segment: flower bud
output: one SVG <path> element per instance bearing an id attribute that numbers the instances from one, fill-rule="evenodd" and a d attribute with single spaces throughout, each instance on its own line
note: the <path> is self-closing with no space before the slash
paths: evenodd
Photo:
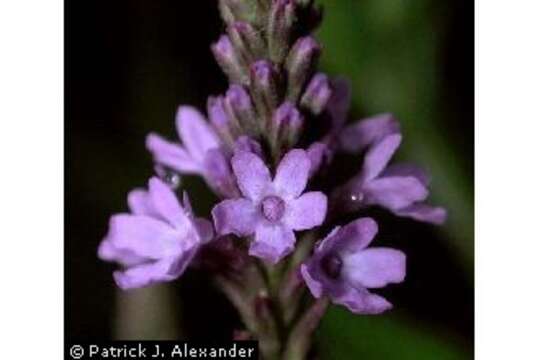
<path id="1" fill-rule="evenodd" d="M 239 126 L 242 134 L 246 133 L 251 136 L 258 135 L 258 127 L 256 115 L 249 95 L 243 86 L 233 84 L 229 88 L 225 97 L 225 110 L 233 120 L 234 119 Z"/>
<path id="2" fill-rule="evenodd" d="M 271 124 L 270 135 L 270 140 L 275 148 L 280 148 L 283 146 L 290 147 L 295 144 L 298 139 L 302 129 L 304 121 L 302 115 L 294 105 L 292 102 L 285 102 L 277 108 L 273 115 Z"/>
<path id="3" fill-rule="evenodd" d="M 219 7 L 221 15 L 226 24 L 231 24 L 236 21 L 244 21 L 252 23 L 258 26 L 262 26 L 264 23 L 265 16 L 268 11 L 268 0 L 219 0 Z"/>
<path id="4" fill-rule="evenodd" d="M 278 75 L 271 62 L 263 59 L 252 64 L 250 68 L 250 73 L 252 92 L 255 106 L 258 113 L 262 119 L 270 119 L 274 110 L 278 104 L 278 87 L 277 85 L 278 81 L 277 77 Z"/>
<path id="5" fill-rule="evenodd" d="M 234 146 L 235 138 L 240 134 L 238 125 L 234 123 L 228 115 L 225 110 L 223 97 L 212 97 L 212 96 L 208 98 L 207 105 L 207 111 L 209 119 L 214 128 L 224 142 L 226 144 L 231 148 Z"/>
<path id="6" fill-rule="evenodd" d="M 242 59 L 235 50 L 229 37 L 223 34 L 216 43 L 212 44 L 211 49 L 216 60 L 224 72 L 229 78 L 232 83 L 248 83 L 249 79 L 245 65 Z"/>
<path id="7" fill-rule="evenodd" d="M 293 102 L 297 101 L 302 91 L 307 80 L 311 75 L 320 54 L 321 49 L 318 43 L 310 36 L 308 36 L 298 39 L 287 57 L 285 68 L 286 67 L 288 74 L 288 80 L 287 99 Z"/>
<path id="8" fill-rule="evenodd" d="M 234 47 L 237 53 L 241 56 L 245 63 L 250 63 L 255 60 L 260 58 L 264 55 L 265 47 L 263 40 L 260 35 L 249 23 L 237 21 L 227 27 L 227 31 Z"/>
<path id="9" fill-rule="evenodd" d="M 276 63 L 282 63 L 286 56 L 290 46 L 292 29 L 296 19 L 296 8 L 294 0 L 277 0 L 273 2 L 269 18 L 268 29 L 268 42 L 270 57 L 270 59 Z"/>
<path id="10" fill-rule="evenodd" d="M 301 106 L 315 115 L 319 115 L 323 111 L 327 104 L 332 94 L 332 89 L 328 78 L 325 74 L 319 73 L 312 78 L 307 87 L 302 97 L 300 102 Z"/>

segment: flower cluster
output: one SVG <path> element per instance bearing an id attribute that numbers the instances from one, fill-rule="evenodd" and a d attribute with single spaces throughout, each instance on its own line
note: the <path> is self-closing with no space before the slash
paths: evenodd
<path id="1" fill-rule="evenodd" d="M 270 322 L 276 320 L 292 336 L 299 333 L 308 334 L 312 331 L 299 314 L 320 318 L 325 309 L 318 300 L 311 308 L 301 301 L 301 293 L 308 288 L 315 299 L 328 299 L 359 314 L 378 314 L 392 307 L 388 300 L 367 290 L 403 281 L 405 277 L 405 254 L 395 249 L 368 246 L 379 230 L 376 221 L 362 214 L 368 207 L 381 206 L 396 215 L 436 224 L 442 224 L 446 217 L 445 209 L 427 205 L 429 179 L 425 172 L 411 164 L 389 164 L 402 139 L 398 122 L 391 114 L 383 114 L 346 125 L 350 96 L 349 82 L 315 71 L 321 47 L 310 33 L 321 21 L 321 10 L 309 0 L 220 0 L 219 5 L 227 30 L 210 48 L 231 84 L 224 94 L 208 98 L 206 116 L 191 106 L 180 106 L 175 117 L 179 141 L 170 141 L 156 134 L 148 134 L 146 145 L 156 164 L 159 176 L 149 179 L 148 190 L 134 189 L 128 196 L 129 213 L 111 217 L 109 231 L 99 248 L 99 258 L 118 263 L 123 269 L 114 273 L 115 282 L 122 290 L 178 279 L 190 264 L 230 262 L 229 266 L 211 266 L 221 287 L 238 309 L 251 335 L 259 338 L 272 337 Z M 211 221 L 195 217 L 186 194 L 178 201 L 175 185 L 165 180 L 164 174 L 200 175 L 220 200 L 211 211 Z M 345 152 L 359 158 L 349 180 L 339 184 L 334 182 L 335 159 Z M 275 345 L 271 340 L 262 349 L 263 355 L 289 352 L 286 344 Z M 356 220 L 343 224 L 341 219 L 348 213 L 357 216 Z M 277 308 L 282 312 L 269 317 L 267 313 Z M 267 306 L 268 302 L 278 302 L 281 306 Z M 304 325 L 303 331 L 292 331 Z"/>

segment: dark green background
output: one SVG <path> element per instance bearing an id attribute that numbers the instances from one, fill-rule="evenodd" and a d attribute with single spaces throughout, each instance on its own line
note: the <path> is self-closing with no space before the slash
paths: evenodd
<path id="1" fill-rule="evenodd" d="M 133 0 L 121 1 L 66 2 L 66 239 L 65 244 L 66 286 L 66 336 L 73 339 L 106 338 L 227 338 L 239 323 L 232 308 L 209 284 L 204 274 L 192 272 L 173 284 L 122 294 L 115 290 L 111 276 L 112 266 L 96 260 L 96 247 L 106 231 L 108 217 L 113 213 L 125 210 L 125 196 L 131 188 L 143 185 L 152 172 L 151 160 L 144 147 L 144 137 L 150 130 L 174 137 L 174 112 L 180 103 L 203 107 L 208 95 L 221 93 L 227 85 L 210 54 L 209 44 L 217 38 L 222 27 L 213 1 L 163 1 Z M 380 243 L 403 249 L 408 255 L 408 275 L 405 284 L 383 291 L 397 307 L 383 316 L 369 317 L 354 316 L 339 308 L 332 308 L 318 333 L 323 359 L 472 359 L 474 314 L 473 259 L 473 183 L 474 91 L 473 2 L 464 0 L 448 1 L 422 0 L 325 0 L 325 20 L 317 35 L 324 45 L 321 67 L 329 73 L 346 75 L 353 81 L 353 119 L 376 113 L 392 111 L 401 119 L 405 140 L 397 158 L 417 162 L 433 174 L 432 201 L 449 209 L 449 222 L 440 228 L 393 217 L 381 212 L 376 219 L 381 223 Z M 208 214 L 212 200 L 200 180 L 185 179 L 199 214 Z"/>

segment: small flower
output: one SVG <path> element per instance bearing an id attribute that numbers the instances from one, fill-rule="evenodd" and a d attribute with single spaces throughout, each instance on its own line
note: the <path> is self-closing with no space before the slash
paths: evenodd
<path id="1" fill-rule="evenodd" d="M 382 297 L 367 291 L 372 288 L 381 288 L 390 283 L 400 283 L 405 279 L 406 258 L 405 254 L 395 249 L 379 247 L 367 248 L 378 231 L 377 224 L 370 218 L 360 218 L 342 227 L 337 227 L 323 240 L 317 245 L 311 258 L 301 265 L 301 275 L 314 297 L 319 298 L 324 295 L 329 296 L 334 303 L 344 305 L 351 311 L 358 314 L 378 314 L 392 308 L 392 304 Z"/>
<path id="2" fill-rule="evenodd" d="M 279 164 L 273 181 L 269 170 L 259 156 L 249 152 L 237 152 L 232 159 L 233 172 L 236 176 L 239 187 L 244 197 L 236 199 L 226 200 L 216 205 L 212 211 L 216 231 L 220 234 L 234 234 L 238 236 L 247 236 L 255 234 L 254 240 L 251 244 L 249 251 L 250 255 L 259 257 L 272 263 L 276 263 L 293 250 L 296 239 L 294 231 L 306 230 L 321 225 L 326 215 L 327 205 L 327 197 L 321 192 L 310 192 L 302 194 L 307 184 L 308 176 L 311 166 L 309 158 L 304 150 L 294 149 L 287 153 Z"/>
<path id="3" fill-rule="evenodd" d="M 115 281 L 120 288 L 126 289 L 143 287 L 154 283 L 174 280 L 182 274 L 195 256 L 200 246 L 213 238 L 213 230 L 210 222 L 200 218 L 194 218 L 187 196 L 184 201 L 184 207 L 180 204 L 171 188 L 159 179 L 155 177 L 149 180 L 148 190 L 138 189 L 131 191 L 128 196 L 128 203 L 131 213 L 117 214 L 111 217 L 108 234 L 99 246 L 98 255 L 102 260 L 118 262 L 124 269 L 113 273 Z"/>
<path id="4" fill-rule="evenodd" d="M 152 154 L 156 163 L 174 170 L 181 174 L 196 174 L 204 177 L 210 187 L 224 197 L 234 197 L 238 195 L 238 191 L 228 163 L 230 155 L 223 148 L 218 136 L 200 112 L 194 108 L 187 106 L 180 106 L 176 118 L 176 127 L 183 144 L 169 142 L 160 136 L 152 133 L 147 136 L 146 143 L 147 148 Z"/>
<path id="5" fill-rule="evenodd" d="M 392 134 L 385 137 L 380 141 L 370 147 L 365 156 L 361 172 L 350 180 L 346 185 L 336 191 L 334 195 L 337 202 L 342 204 L 345 209 L 351 211 L 357 210 L 365 206 L 376 205 L 386 208 L 399 216 L 410 217 L 420 221 L 441 224 L 446 220 L 446 210 L 439 207 L 432 207 L 423 203 L 429 193 L 427 188 L 429 184 L 429 178 L 423 170 L 413 165 L 405 164 L 398 164 L 387 166 L 393 155 L 401 143 L 401 134 Z"/>
<path id="6" fill-rule="evenodd" d="M 206 154 L 209 150 L 220 148 L 220 143 L 219 138 L 207 122 L 205 118 L 199 111 L 192 107 L 186 106 L 180 106 L 177 112 L 176 121 L 176 126 L 178 134 L 184 145 L 169 142 L 158 135 L 152 133 L 147 136 L 146 145 L 148 149 L 153 155 L 156 162 L 169 167 L 181 173 L 188 174 L 194 174 L 205 175 L 204 162 Z"/>

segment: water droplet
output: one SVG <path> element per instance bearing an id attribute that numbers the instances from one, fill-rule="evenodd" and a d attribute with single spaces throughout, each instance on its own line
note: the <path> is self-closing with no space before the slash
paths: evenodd
<path id="1" fill-rule="evenodd" d="M 178 189 L 180 187 L 181 183 L 181 177 L 178 173 L 173 170 L 169 169 L 169 168 L 157 165 L 155 168 L 155 171 L 160 178 L 166 183 L 174 190 Z"/>

